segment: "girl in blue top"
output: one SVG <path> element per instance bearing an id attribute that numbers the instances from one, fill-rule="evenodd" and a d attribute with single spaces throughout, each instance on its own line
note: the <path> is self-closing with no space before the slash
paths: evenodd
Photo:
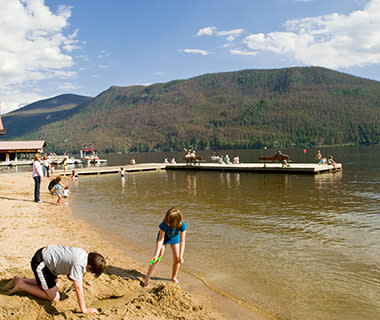
<path id="1" fill-rule="evenodd" d="M 165 249 L 165 245 L 170 244 L 173 256 L 172 279 L 174 282 L 178 283 L 177 277 L 180 266 L 184 261 L 183 256 L 185 248 L 186 229 L 187 229 L 186 223 L 183 220 L 182 215 L 179 209 L 172 207 L 166 213 L 163 222 L 159 226 L 159 232 L 157 236 L 156 247 L 154 256 L 150 263 L 143 287 L 148 287 L 151 276 L 158 262 L 163 256 Z"/>

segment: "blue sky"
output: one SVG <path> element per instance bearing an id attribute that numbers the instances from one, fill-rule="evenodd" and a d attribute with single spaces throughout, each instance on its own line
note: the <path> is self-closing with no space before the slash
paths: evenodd
<path id="1" fill-rule="evenodd" d="M 72 93 L 95 96 L 113 85 L 124 86 L 139 84 L 149 84 L 193 77 L 201 74 L 246 69 L 265 69 L 295 66 L 321 66 L 375 80 L 380 80 L 380 0 L 180 0 L 102 0 L 0 0 L 0 98 L 3 114 L 32 102 L 64 93 Z"/>

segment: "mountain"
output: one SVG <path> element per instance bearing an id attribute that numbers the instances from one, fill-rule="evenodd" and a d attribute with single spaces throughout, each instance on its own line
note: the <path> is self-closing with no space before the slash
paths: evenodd
<path id="1" fill-rule="evenodd" d="M 62 120 L 69 117 L 78 111 L 78 106 L 91 100 L 93 98 L 89 97 L 71 94 L 65 94 L 55 97 L 35 102 L 12 112 L 2 115 L 3 125 L 7 130 L 7 134 L 1 138 L 4 139 L 10 139 L 17 138 L 26 134 L 38 131 L 43 126 L 47 124 Z"/>
<path id="2" fill-rule="evenodd" d="M 190 145 L 197 149 L 210 148 L 240 148 L 281 147 L 293 145 L 302 146 L 342 144 L 367 144 L 380 142 L 380 83 L 319 67 L 296 67 L 271 70 L 244 70 L 235 72 L 208 74 L 185 80 L 179 80 L 147 86 L 118 87 L 114 86 L 103 92 L 93 99 L 75 108 L 70 115 L 28 133 L 23 138 L 47 140 L 49 146 L 58 151 L 78 151 L 81 145 L 89 142 L 94 143 L 99 151 L 107 152 L 135 150 L 139 151 L 158 150 L 180 150 Z"/>

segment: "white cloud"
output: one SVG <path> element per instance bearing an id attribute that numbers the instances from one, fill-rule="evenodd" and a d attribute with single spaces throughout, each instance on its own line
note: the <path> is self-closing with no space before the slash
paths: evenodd
<path id="1" fill-rule="evenodd" d="M 218 31 L 218 29 L 214 26 L 211 26 L 200 29 L 196 35 L 197 36 L 201 36 L 206 35 L 211 36 L 226 37 L 227 41 L 231 42 L 234 40 L 244 32 L 244 29 L 235 29 L 222 31 Z"/>
<path id="2" fill-rule="evenodd" d="M 69 82 L 66 82 L 62 84 L 59 87 L 59 89 L 64 90 L 76 90 L 80 88 L 79 86 L 73 83 Z"/>
<path id="3" fill-rule="evenodd" d="M 196 36 L 209 35 L 213 35 L 216 30 L 216 27 L 212 26 L 211 27 L 207 27 L 200 29 L 196 35 Z"/>
<path id="4" fill-rule="evenodd" d="M 111 54 L 111 52 L 106 50 L 101 50 L 97 57 L 100 58 L 109 57 Z"/>
<path id="5" fill-rule="evenodd" d="M 44 0 L 0 0 L 0 81 L 1 85 L 0 92 L 4 105 L 8 109 L 13 109 L 18 106 L 25 96 L 21 94 L 17 87 L 32 82 L 35 87 L 37 81 L 49 78 L 70 78 L 76 73 L 67 70 L 73 66 L 74 62 L 69 53 L 78 47 L 77 30 L 68 35 L 63 32 L 68 25 L 68 20 L 71 14 L 71 8 L 61 5 L 56 13 L 51 12 L 50 8 L 44 4 Z M 19 99 L 6 100 L 7 92 L 19 93 Z M 35 96 L 41 97 L 37 93 Z"/>
<path id="6" fill-rule="evenodd" d="M 242 50 L 236 49 L 231 49 L 230 52 L 233 55 L 239 55 L 252 56 L 257 55 L 257 52 L 251 51 Z"/>
<path id="7" fill-rule="evenodd" d="M 182 49 L 184 50 L 179 50 L 185 53 L 193 54 L 197 54 L 206 55 L 212 54 L 212 52 L 210 52 L 200 49 Z"/>
<path id="8" fill-rule="evenodd" d="M 309 65 L 317 65 L 334 68 L 357 66 L 362 66 L 375 63 L 380 63 L 380 0 L 371 0 L 363 10 L 355 11 L 348 15 L 336 14 L 338 13 L 316 17 L 311 17 L 287 21 L 284 25 L 287 32 L 273 32 L 265 34 L 261 33 L 253 34 L 246 37 L 243 41 L 249 49 L 257 52 L 262 51 L 270 51 L 277 54 L 286 55 L 298 62 Z"/>
<path id="9" fill-rule="evenodd" d="M 6 92 L 2 92 L 1 109 L 1 113 L 4 114 L 10 112 L 26 105 L 30 103 L 48 98 L 37 93 L 21 91 L 16 89 L 17 90 L 11 90 Z"/>

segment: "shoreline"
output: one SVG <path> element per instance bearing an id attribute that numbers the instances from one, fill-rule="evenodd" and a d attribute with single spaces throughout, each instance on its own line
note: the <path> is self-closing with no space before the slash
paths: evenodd
<path id="1" fill-rule="evenodd" d="M 2 223 L 0 237 L 0 262 L 1 268 L 0 289 L 0 318 L 17 319 L 57 319 L 68 318 L 73 319 L 86 317 L 92 319 L 225 319 L 248 319 L 248 313 L 250 319 L 268 319 L 258 313 L 246 312 L 238 306 L 215 293 L 210 295 L 210 290 L 199 290 L 202 286 L 189 281 L 190 285 L 181 286 L 161 279 L 153 281 L 150 288 L 144 289 L 142 285 L 147 267 L 129 256 L 123 247 L 123 243 L 110 235 L 106 235 L 89 224 L 72 216 L 72 208 L 64 205 L 59 207 L 55 206 L 56 197 L 50 195 L 47 190 L 48 179 L 44 179 L 41 185 L 41 204 L 33 203 L 33 182 L 30 172 L 0 174 L 0 198 Z M 97 251 L 106 257 L 107 265 L 105 273 L 96 279 L 87 273 L 84 278 L 84 286 L 86 306 L 99 309 L 99 315 L 93 316 L 78 313 L 79 307 L 71 282 L 64 277 L 59 277 L 58 287 L 64 294 L 60 301 L 55 303 L 44 301 L 23 293 L 8 296 L 2 287 L 16 275 L 27 277 L 34 277 L 30 267 L 30 260 L 36 250 L 49 244 L 57 244 L 83 248 L 87 251 Z M 225 313 L 218 310 L 221 303 L 226 303 L 231 312 Z"/>

